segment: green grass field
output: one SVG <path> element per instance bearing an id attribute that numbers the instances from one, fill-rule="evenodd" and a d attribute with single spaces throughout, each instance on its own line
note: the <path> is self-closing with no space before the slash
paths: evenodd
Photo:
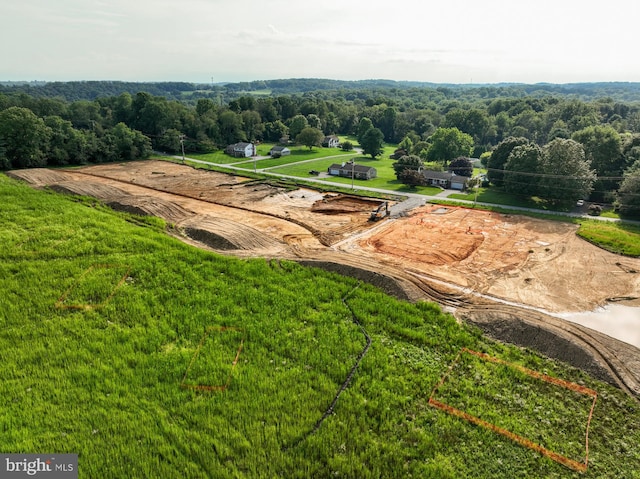
<path id="1" fill-rule="evenodd" d="M 112 212 L 94 202 L 36 190 L 0 175 L 0 418 L 0 451 L 79 453 L 79 478 L 215 478 L 314 477 L 378 478 L 419 477 L 448 478 L 537 477 L 640 478 L 640 406 L 623 393 L 576 370 L 519 349 L 494 343 L 465 327 L 431 303 L 412 304 L 395 300 L 366 284 L 285 261 L 237 260 L 196 249 L 166 235 L 164 221 Z M 427 404 L 431 392 L 463 346 L 479 350 L 548 374 L 589 386 L 600 393 L 591 426 L 589 471 L 579 476 L 562 466 L 501 436 L 451 416 Z M 532 381 L 527 392 L 537 397 L 538 414 L 549 419 L 545 427 L 554 447 L 574 453 L 574 446 L 563 441 L 564 414 L 575 404 Z M 500 396 L 513 402 L 520 390 L 508 376 L 482 373 L 482 395 L 474 398 L 473 407 L 483 409 Z M 365 332 L 373 342 L 326 419 L 317 427 L 367 345 Z M 520 420 L 521 412 L 504 409 L 501 413 L 509 424 Z"/>
<path id="2" fill-rule="evenodd" d="M 630 256 L 640 257 L 640 226 L 627 223 L 612 223 L 595 220 L 579 220 L 580 228 L 577 234 L 589 241 L 603 248 L 613 252 Z"/>

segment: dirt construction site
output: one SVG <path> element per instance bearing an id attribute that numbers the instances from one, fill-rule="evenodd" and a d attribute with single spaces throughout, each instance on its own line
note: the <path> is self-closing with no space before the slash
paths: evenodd
<path id="1" fill-rule="evenodd" d="M 636 348 L 585 327 L 558 318 L 557 313 L 592 310 L 611 301 L 640 307 L 640 259 L 611 254 L 579 238 L 575 233 L 578 225 L 458 207 L 423 204 L 405 210 L 399 202 L 388 202 L 390 215 L 381 214 L 377 221 L 371 221 L 372 212 L 381 205 L 383 200 L 283 186 L 279 183 L 208 171 L 165 161 L 153 160 L 61 170 L 36 169 L 12 171 L 8 175 L 25 181 L 35 187 L 46 187 L 61 193 L 92 196 L 118 210 L 161 217 L 171 226 L 170 232 L 185 242 L 231 256 L 289 259 L 359 278 L 405 300 L 434 300 L 455 314 L 456 318 L 474 323 L 491 337 L 534 348 L 546 355 L 568 362 L 614 384 L 640 397 L 640 351 Z"/>

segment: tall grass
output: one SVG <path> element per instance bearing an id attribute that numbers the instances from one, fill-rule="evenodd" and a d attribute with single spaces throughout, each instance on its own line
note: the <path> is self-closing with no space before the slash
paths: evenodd
<path id="1" fill-rule="evenodd" d="M 391 299 L 376 289 L 349 279 L 284 261 L 238 260 L 215 255 L 183 244 L 161 232 L 157 221 L 143 221 L 84 201 L 35 190 L 0 175 L 0 451 L 78 453 L 80 478 L 319 477 L 567 477 L 571 471 L 503 438 L 449 416 L 428 406 L 429 394 L 462 346 L 484 351 L 596 389 L 602 394 L 592 425 L 590 470 L 583 477 L 636 477 L 640 467 L 640 411 L 638 404 L 617 390 L 563 365 L 524 351 L 488 341 L 430 303 L 412 304 Z M 372 338 L 371 346 L 330 416 L 313 432 L 363 350 L 366 341 L 358 322 Z M 508 381 L 485 381 L 488 394 L 514 396 Z M 226 390 L 203 391 L 181 386 L 181 382 L 215 385 L 231 375 Z M 538 390 L 540 408 L 548 408 L 554 423 L 560 422 L 553 398 Z M 91 308 L 55 307 L 66 291 L 73 305 L 93 304 Z M 95 265 L 118 265 L 101 271 Z"/>
<path id="2" fill-rule="evenodd" d="M 583 220 L 577 234 L 587 240 L 603 248 L 613 252 L 630 256 L 640 257 L 640 226 L 627 223 L 611 223 L 594 220 Z"/>

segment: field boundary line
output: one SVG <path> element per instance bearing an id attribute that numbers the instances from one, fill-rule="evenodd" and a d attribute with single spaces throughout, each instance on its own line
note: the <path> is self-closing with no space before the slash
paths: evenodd
<path id="1" fill-rule="evenodd" d="M 586 472 L 588 466 L 589 444 L 589 431 L 592 418 L 597 399 L 597 391 L 572 382 L 550 376 L 501 359 L 484 353 L 475 351 L 465 347 L 460 350 L 454 360 L 433 390 L 427 404 L 443 411 L 500 434 L 561 464 L 579 472 Z M 489 362 L 503 365 L 517 370 L 529 376 L 579 393 L 593 398 L 587 421 L 585 439 L 585 457 L 584 462 L 579 462 L 548 449 L 528 439 L 487 421 L 438 400 L 434 398 L 438 390 L 444 383 L 461 357 L 463 353 L 468 353 Z"/>
<path id="2" fill-rule="evenodd" d="M 55 308 L 60 309 L 91 310 L 98 309 L 102 307 L 114 296 L 117 291 L 126 281 L 131 271 L 131 267 L 117 264 L 95 264 L 87 268 L 74 283 L 71 287 L 68 288 L 58 299 L 55 304 Z M 79 285 L 82 279 L 95 269 L 102 268 L 100 269 L 120 268 L 119 267 L 128 268 L 124 274 L 113 288 L 111 292 L 101 303 L 94 305 L 87 304 L 71 305 L 67 305 L 63 304 L 71 292 L 75 290 Z"/>
<path id="3" fill-rule="evenodd" d="M 239 344 L 225 383 L 221 385 L 210 385 L 188 384 L 186 381 L 189 373 L 192 367 L 204 345 L 206 340 L 214 330 L 221 333 L 227 331 L 235 331 L 243 333 L 245 331 L 241 328 L 226 326 L 210 326 L 206 328 L 205 332 L 192 357 L 180 383 L 180 387 L 184 389 L 190 389 L 202 391 L 225 391 L 228 387 L 231 381 L 233 373 L 237 364 L 244 345 L 244 334 Z"/>

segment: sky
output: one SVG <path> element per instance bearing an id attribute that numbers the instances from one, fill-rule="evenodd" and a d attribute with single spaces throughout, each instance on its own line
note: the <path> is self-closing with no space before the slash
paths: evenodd
<path id="1" fill-rule="evenodd" d="M 561 83 L 615 81 L 640 82 L 640 64 L 636 51 L 640 42 L 637 32 L 640 4 L 637 0 L 610 0 L 604 3 L 579 0 L 442 0 L 322 0 L 318 2 L 282 0 L 0 0 L 0 81 L 68 81 L 75 80 L 176 81 L 211 83 L 293 78 L 323 78 L 343 80 L 385 79 L 445 83 Z"/>

